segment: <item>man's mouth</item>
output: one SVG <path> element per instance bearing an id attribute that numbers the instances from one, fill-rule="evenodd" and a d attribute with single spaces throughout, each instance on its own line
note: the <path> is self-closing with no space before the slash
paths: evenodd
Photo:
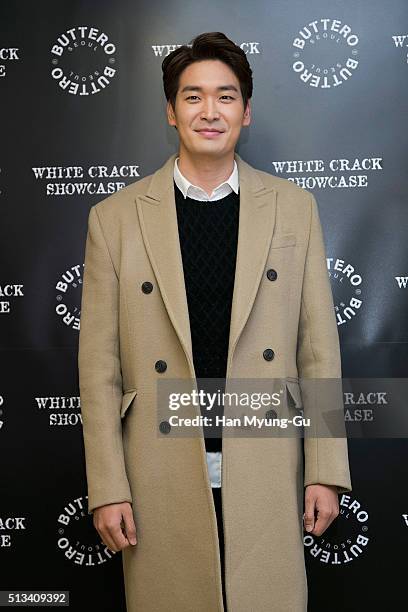
<path id="1" fill-rule="evenodd" d="M 215 138 L 224 132 L 220 131 L 222 130 L 208 129 L 200 129 L 202 130 L 197 130 L 198 133 L 205 137 L 210 138 Z"/>

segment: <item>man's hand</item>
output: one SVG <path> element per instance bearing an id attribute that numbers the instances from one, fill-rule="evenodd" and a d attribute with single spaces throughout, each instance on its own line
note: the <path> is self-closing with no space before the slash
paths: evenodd
<path id="1" fill-rule="evenodd" d="M 136 534 L 136 528 L 133 516 L 132 505 L 128 502 L 122 502 L 101 506 L 95 509 L 93 513 L 93 523 L 101 538 L 104 544 L 113 551 L 118 552 L 131 544 L 134 545 L 137 543 Z"/>
<path id="2" fill-rule="evenodd" d="M 305 495 L 305 512 L 303 516 L 304 520 L 304 526 L 306 531 L 314 535 L 319 536 L 324 532 L 339 514 L 339 505 L 337 487 L 332 485 L 327 485 L 315 484 L 306 486 Z M 317 513 L 317 519 L 315 522 L 315 510 Z"/>

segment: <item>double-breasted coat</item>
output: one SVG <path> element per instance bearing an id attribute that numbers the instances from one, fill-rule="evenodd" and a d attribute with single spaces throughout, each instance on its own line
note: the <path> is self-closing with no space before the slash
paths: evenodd
<path id="1" fill-rule="evenodd" d="M 223 610 L 221 571 L 216 517 L 207 467 L 203 435 L 173 438 L 158 434 L 157 398 L 159 378 L 194 379 L 195 373 L 173 186 L 174 153 L 156 172 L 135 182 L 90 208 L 85 252 L 78 362 L 88 490 L 88 513 L 105 504 L 131 501 L 137 530 L 138 544 L 122 550 L 127 612 L 219 612 Z M 299 378 L 341 378 L 339 341 L 319 213 L 314 195 L 287 180 L 256 169 L 235 154 L 239 172 L 240 192 L 239 230 L 226 379 L 284 377 L 289 392 L 306 417 L 313 407 L 302 395 Z M 346 437 L 230 437 L 223 438 L 222 489 L 227 608 L 232 612 L 304 612 L 307 607 L 307 585 L 303 541 L 304 486 L 314 483 L 337 485 L 339 492 L 351 490 Z"/>

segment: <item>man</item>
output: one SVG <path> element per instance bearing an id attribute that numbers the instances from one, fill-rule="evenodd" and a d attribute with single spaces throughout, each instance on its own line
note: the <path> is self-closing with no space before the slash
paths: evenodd
<path id="1" fill-rule="evenodd" d="M 79 351 L 80 389 L 88 486 L 88 510 L 105 545 L 122 553 L 128 611 L 228 612 L 301 612 L 307 609 L 307 587 L 303 547 L 303 529 L 320 536 L 339 513 L 338 493 L 351 490 L 346 438 L 225 436 L 221 439 L 205 435 L 182 437 L 172 436 L 169 421 L 157 419 L 158 384 L 165 379 L 265 379 L 284 378 L 290 395 L 307 416 L 316 410 L 309 394 L 302 396 L 300 379 L 341 378 L 339 342 L 317 205 L 313 195 L 290 182 L 253 168 L 234 151 L 242 129 L 251 121 L 252 74 L 244 52 L 220 32 L 198 35 L 189 46 L 181 46 L 162 61 L 168 123 L 177 129 L 181 146 L 160 169 L 90 208 L 86 246 Z"/>

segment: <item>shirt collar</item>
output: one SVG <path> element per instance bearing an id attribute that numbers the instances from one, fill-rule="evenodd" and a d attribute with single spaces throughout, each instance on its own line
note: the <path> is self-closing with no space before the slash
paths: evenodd
<path id="1" fill-rule="evenodd" d="M 189 197 L 199 200 L 210 201 L 220 199 L 232 191 L 238 194 L 239 190 L 239 178 L 236 160 L 234 158 L 234 166 L 231 175 L 223 182 L 214 189 L 210 197 L 208 195 L 203 189 L 193 184 L 183 175 L 179 169 L 178 164 L 179 157 L 176 157 L 174 164 L 174 172 L 173 174 L 174 180 L 177 186 L 183 194 L 184 198 Z"/>

